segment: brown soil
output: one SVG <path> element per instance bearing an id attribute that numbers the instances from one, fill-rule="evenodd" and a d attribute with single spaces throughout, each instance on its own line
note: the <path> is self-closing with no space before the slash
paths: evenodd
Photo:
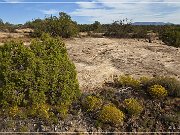
<path id="1" fill-rule="evenodd" d="M 12 33 L 4 32 L 0 32 L 0 45 L 3 45 L 4 42 L 13 40 L 17 41 L 21 41 L 25 42 L 25 44 L 30 42 L 31 40 L 31 38 L 29 38 L 29 34 L 27 33 Z"/>
<path id="2" fill-rule="evenodd" d="M 4 32 L 0 32 L 0 36 L 1 40 L 3 38 L 17 38 L 24 37 L 24 34 L 16 33 L 10 33 Z"/>
<path id="3" fill-rule="evenodd" d="M 113 75 L 128 74 L 132 75 L 136 77 L 145 76 L 154 76 L 158 75 L 163 76 L 170 76 L 174 77 L 180 81 L 180 48 L 176 48 L 168 46 L 162 44 L 162 42 L 158 41 L 154 43 L 149 43 L 145 41 L 141 40 L 131 39 L 120 39 L 98 38 L 74 38 L 76 39 L 66 40 L 65 42 L 67 46 L 68 52 L 77 69 L 78 73 L 78 77 L 81 89 L 85 92 L 94 90 L 94 89 L 102 86 L 105 81 L 110 81 L 113 79 Z"/>
<path id="4" fill-rule="evenodd" d="M 174 77 L 180 81 L 180 48 L 176 48 L 164 45 L 161 41 L 157 41 L 153 43 L 149 43 L 144 40 L 130 39 L 125 39 L 95 38 L 85 37 L 83 38 L 77 38 L 65 40 L 67 47 L 69 55 L 72 60 L 75 64 L 78 74 L 78 79 L 80 84 L 80 88 L 85 92 L 93 91 L 102 86 L 105 81 L 111 81 L 114 75 L 127 74 L 132 75 L 136 77 L 145 76 L 153 76 L 157 75 L 166 76 L 170 76 Z M 17 40 L 21 40 L 26 44 L 24 45 L 29 45 L 30 40 L 25 33 L 8 33 L 0 32 L 0 46 L 7 40 L 11 40 L 13 39 Z"/>

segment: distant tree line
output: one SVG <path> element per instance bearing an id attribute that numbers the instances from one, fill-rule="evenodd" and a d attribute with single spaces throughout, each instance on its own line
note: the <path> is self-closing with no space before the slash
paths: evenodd
<path id="1" fill-rule="evenodd" d="M 147 39 L 149 33 L 156 33 L 160 39 L 168 45 L 174 46 L 176 47 L 180 47 L 180 25 L 161 25 L 157 26 L 153 25 L 133 25 L 131 21 L 131 20 L 126 19 L 114 21 L 113 23 L 109 24 L 101 24 L 100 22 L 96 21 L 94 23 L 90 24 L 77 24 L 77 22 L 73 21 L 69 15 L 63 12 L 60 12 L 58 18 L 57 16 L 53 16 L 47 17 L 43 19 L 34 19 L 36 20 L 26 22 L 24 25 L 15 25 L 8 23 L 3 23 L 2 19 L 0 19 L 0 30 L 3 31 L 7 31 L 12 32 L 17 28 L 31 28 L 35 31 L 29 35 L 32 37 L 41 37 L 42 33 L 47 33 L 54 37 L 60 36 L 60 37 L 64 38 L 68 38 L 76 36 L 81 32 L 94 33 L 103 33 L 103 35 L 107 37 L 120 38 L 143 38 Z"/>
<path id="2" fill-rule="evenodd" d="M 3 32 L 14 32 L 14 30 L 18 28 L 20 25 L 15 25 L 8 22 L 3 22 L 3 21 L 0 17 L 0 31 Z"/>
<path id="3" fill-rule="evenodd" d="M 145 39 L 149 38 L 149 33 L 156 33 L 159 38 L 160 39 L 165 43 L 168 45 L 176 47 L 180 47 L 180 25 L 139 25 L 134 25 L 127 19 L 123 19 L 125 20 L 114 21 L 113 23 L 109 24 L 100 24 L 100 22 L 96 21 L 92 24 L 84 24 L 78 25 L 79 27 L 79 31 L 82 32 L 87 32 L 91 31 L 95 32 L 104 33 L 104 36 L 108 37 L 119 38 L 145 38 Z"/>

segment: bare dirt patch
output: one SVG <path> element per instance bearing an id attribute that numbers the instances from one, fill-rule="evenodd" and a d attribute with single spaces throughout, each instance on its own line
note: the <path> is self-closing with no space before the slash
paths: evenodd
<path id="1" fill-rule="evenodd" d="M 136 77 L 145 76 L 154 76 L 158 75 L 163 76 L 171 76 L 176 78 L 180 81 L 180 49 L 164 45 L 160 42 L 153 43 L 149 43 L 144 41 L 143 40 L 139 41 L 135 39 L 119 39 L 97 38 L 74 38 L 76 39 L 67 40 L 65 41 L 67 46 L 68 52 L 76 67 L 78 72 L 78 77 L 81 89 L 84 91 L 91 91 L 97 88 L 102 86 L 105 81 L 111 81 L 114 74 L 115 75 L 124 74 L 128 74 L 132 75 Z"/>
<path id="2" fill-rule="evenodd" d="M 98 38 L 75 38 L 70 40 L 65 40 L 67 47 L 68 52 L 70 57 L 75 64 L 78 74 L 78 79 L 80 84 L 80 88 L 85 92 L 93 91 L 102 86 L 105 81 L 112 81 L 114 75 L 127 74 L 132 75 L 136 77 L 145 76 L 169 76 L 174 77 L 180 81 L 180 48 L 176 48 L 169 46 L 163 45 L 162 42 L 158 41 L 154 43 L 149 43 L 143 40 L 131 39 L 120 39 Z M 2 43 L 8 40 L 15 39 L 24 41 L 25 45 L 29 45 L 30 39 L 25 37 L 25 35 L 20 33 L 0 33 L 0 45 L 4 45 Z M 8 34 L 12 34 L 12 38 L 8 38 Z"/>
<path id="3" fill-rule="evenodd" d="M 4 32 L 0 32 L 0 38 L 17 38 L 24 37 L 24 34 L 16 33 L 10 33 Z"/>
<path id="4" fill-rule="evenodd" d="M 21 41 L 25 42 L 25 44 L 30 42 L 31 40 L 31 38 L 29 38 L 29 33 L 14 33 L 4 32 L 0 32 L 0 45 L 4 45 L 2 44 L 5 43 L 7 41 L 15 40 L 16 41 Z"/>

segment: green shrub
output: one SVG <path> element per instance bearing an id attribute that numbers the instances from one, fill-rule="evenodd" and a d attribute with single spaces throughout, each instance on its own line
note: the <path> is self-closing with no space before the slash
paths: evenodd
<path id="1" fill-rule="evenodd" d="M 71 104 L 80 94 L 79 87 L 76 75 L 75 67 L 73 63 L 69 60 L 65 46 L 63 42 L 58 39 L 54 38 L 44 35 L 41 40 L 42 41 L 36 40 L 32 41 L 30 47 L 26 47 L 20 42 L 7 42 L 4 46 L 0 46 L 0 95 L 0 107 L 7 108 L 5 107 L 11 106 L 24 107 L 31 106 L 39 104 L 47 104 L 51 106 L 56 105 L 66 104 L 67 109 Z"/>
<path id="2" fill-rule="evenodd" d="M 116 106 L 110 105 L 105 105 L 102 109 L 99 115 L 99 120 L 103 122 L 104 123 L 109 123 L 117 125 L 121 125 L 123 122 L 125 117 L 124 113 L 115 107 Z"/>
<path id="3" fill-rule="evenodd" d="M 19 129 L 19 132 L 29 132 L 29 130 L 28 126 L 24 125 L 21 125 Z"/>
<path id="4" fill-rule="evenodd" d="M 90 96 L 85 97 L 85 99 L 84 99 L 82 104 L 84 108 L 88 109 L 86 110 L 89 111 L 95 111 L 101 109 L 101 108 L 103 104 L 103 100 L 102 99 L 95 96 L 90 95 Z"/>
<path id="5" fill-rule="evenodd" d="M 147 85 L 147 84 L 150 80 L 150 78 L 143 76 L 142 78 L 141 76 L 139 80 L 141 84 L 146 85 Z"/>
<path id="6" fill-rule="evenodd" d="M 18 25 L 11 24 L 8 22 L 3 22 L 3 21 L 0 17 L 0 31 L 7 32 L 15 32 L 15 29 L 19 28 L 18 27 Z"/>
<path id="7" fill-rule="evenodd" d="M 160 33 L 160 37 L 162 40 L 164 42 L 168 45 L 176 47 L 180 47 L 180 27 L 178 26 L 174 27 L 176 26 L 173 26 L 169 27 L 165 29 L 164 30 L 164 31 Z"/>
<path id="8" fill-rule="evenodd" d="M 96 21 L 90 26 L 92 26 L 92 30 L 95 32 L 100 32 L 101 30 L 101 23 L 97 21 Z"/>
<path id="9" fill-rule="evenodd" d="M 48 104 L 34 104 L 36 105 L 32 105 L 29 109 L 28 114 L 29 112 L 29 115 L 37 117 L 44 119 L 48 119 L 49 117 L 49 112 L 50 108 Z"/>
<path id="10" fill-rule="evenodd" d="M 133 26 L 132 34 L 132 38 L 147 38 L 147 28 L 144 26 Z"/>
<path id="11" fill-rule="evenodd" d="M 19 115 L 21 111 L 18 106 L 12 106 L 14 107 L 10 107 L 9 106 L 8 111 L 9 116 L 14 117 L 18 116 Z"/>
<path id="12" fill-rule="evenodd" d="M 143 111 L 143 108 L 137 100 L 133 98 L 128 98 L 130 99 L 125 99 L 124 102 L 126 108 L 129 114 L 137 116 L 138 115 Z"/>
<path id="13" fill-rule="evenodd" d="M 153 85 L 160 85 L 164 87 L 166 87 L 164 88 L 168 91 L 168 95 L 178 97 L 180 96 L 180 82 L 174 78 L 170 77 L 164 77 L 160 76 L 162 77 L 158 77 L 150 78 L 150 79 L 145 81 L 141 81 L 142 84 L 145 89 L 147 89 Z"/>
<path id="14" fill-rule="evenodd" d="M 122 38 L 126 38 L 129 37 L 129 33 L 132 31 L 132 27 L 131 23 L 128 19 L 124 19 L 119 21 L 114 21 L 113 23 L 109 25 L 107 31 L 105 32 L 105 36 L 114 37 Z"/>
<path id="15" fill-rule="evenodd" d="M 127 87 L 131 87 L 135 89 L 139 89 L 140 87 L 140 82 L 141 81 L 137 80 L 129 75 L 123 75 L 119 77 L 118 82 L 120 86 Z"/>
<path id="16" fill-rule="evenodd" d="M 149 91 L 150 95 L 155 98 L 163 98 L 167 96 L 167 90 L 163 87 L 160 85 L 154 85 L 150 87 L 148 91 Z"/>
<path id="17" fill-rule="evenodd" d="M 55 110 L 59 113 L 61 118 L 65 119 L 67 117 L 68 111 L 68 106 L 67 108 L 68 104 L 64 103 L 63 103 L 60 105 L 55 107 Z"/>
<path id="18" fill-rule="evenodd" d="M 31 34 L 32 37 L 39 37 L 44 33 L 48 33 L 52 36 L 59 36 L 65 38 L 69 38 L 78 34 L 78 27 L 76 22 L 72 21 L 71 17 L 65 13 L 61 12 L 60 14 L 59 12 L 59 17 L 53 16 L 43 19 L 45 20 L 37 19 L 31 22 L 28 22 L 28 26 L 34 29 L 34 32 L 32 33 Z"/>

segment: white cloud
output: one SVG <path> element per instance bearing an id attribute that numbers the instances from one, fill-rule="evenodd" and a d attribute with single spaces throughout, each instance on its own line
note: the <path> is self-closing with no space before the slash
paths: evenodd
<path id="1" fill-rule="evenodd" d="M 55 9 L 51 9 L 47 10 L 40 10 L 43 14 L 47 15 L 51 15 L 59 13 L 59 11 Z"/>
<path id="2" fill-rule="evenodd" d="M 176 23 L 180 23 L 180 18 L 178 18 L 178 14 L 180 14 L 180 10 L 177 9 L 180 7 L 180 3 L 172 3 L 176 1 L 171 0 L 143 0 L 96 0 L 93 2 L 99 2 L 97 3 L 89 3 L 86 5 L 81 3 L 77 3 L 79 7 L 79 9 L 77 9 L 73 12 L 69 13 L 74 16 L 79 16 L 88 17 L 88 21 L 92 22 L 97 20 L 101 22 L 102 23 L 110 23 L 114 20 L 118 20 L 126 18 L 131 19 L 135 22 L 136 21 L 160 21 Z M 161 3 L 153 4 L 150 2 L 163 2 L 165 3 Z M 180 0 L 175 0 L 177 1 L 175 2 L 180 2 Z M 148 2 L 146 3 L 141 3 L 143 2 Z M 133 3 L 128 3 L 128 2 L 132 2 Z"/>
<path id="3" fill-rule="evenodd" d="M 175 12 L 171 14 L 166 15 L 164 18 L 161 19 L 165 22 L 171 22 L 176 24 L 180 24 L 180 16 L 179 18 L 180 13 L 180 9 Z"/>
<path id="4" fill-rule="evenodd" d="M 80 8 L 88 8 L 86 9 L 91 8 L 98 8 L 97 4 L 93 3 L 88 3 L 80 2 L 76 2 L 76 4 L 78 4 Z"/>

